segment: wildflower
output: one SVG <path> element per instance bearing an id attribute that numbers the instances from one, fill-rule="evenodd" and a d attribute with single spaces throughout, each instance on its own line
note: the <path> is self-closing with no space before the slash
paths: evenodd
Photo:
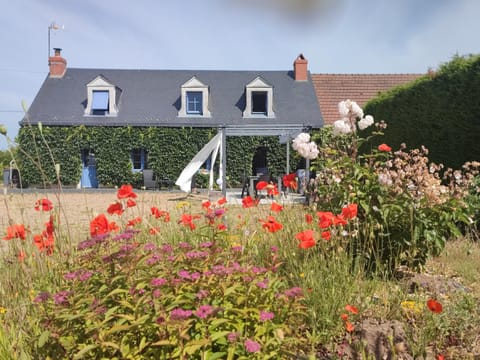
<path id="1" fill-rule="evenodd" d="M 220 231 L 224 231 L 227 230 L 227 226 L 225 224 L 221 223 L 217 225 L 217 229 Z"/>
<path id="2" fill-rule="evenodd" d="M 432 311 L 434 313 L 440 313 L 443 311 L 443 307 L 442 304 L 434 299 L 430 299 L 427 301 L 427 305 L 431 312 Z"/>
<path id="3" fill-rule="evenodd" d="M 262 227 L 272 233 L 276 232 L 282 229 L 283 227 L 283 225 L 282 224 L 277 222 L 275 218 L 272 216 L 268 216 L 267 219 L 263 220 L 259 220 L 264 223 L 263 224 Z"/>
<path id="4" fill-rule="evenodd" d="M 197 227 L 196 226 L 193 221 L 195 219 L 197 219 L 201 217 L 198 215 L 196 215 L 182 214 L 181 219 L 177 222 L 185 226 L 191 227 L 189 228 L 192 230 L 193 230 Z"/>
<path id="5" fill-rule="evenodd" d="M 61 291 L 53 295 L 53 298 L 56 305 L 67 305 L 68 303 L 68 297 L 71 293 L 68 291 Z"/>
<path id="6" fill-rule="evenodd" d="M 355 306 L 347 304 L 345 307 L 345 310 L 353 314 L 358 314 L 359 311 L 358 310 Z"/>
<path id="7" fill-rule="evenodd" d="M 211 202 L 207 200 L 203 201 L 201 205 L 203 207 L 201 208 L 208 209 L 211 207 Z"/>
<path id="8" fill-rule="evenodd" d="M 201 305 L 197 310 L 195 313 L 199 318 L 204 319 L 205 319 L 212 314 L 213 314 L 214 310 L 212 306 L 208 305 Z"/>
<path id="9" fill-rule="evenodd" d="M 153 278 L 150 283 L 151 285 L 156 287 L 164 285 L 168 283 L 168 281 L 166 279 L 162 278 Z"/>
<path id="10" fill-rule="evenodd" d="M 134 218 L 128 221 L 126 226 L 128 227 L 132 227 L 136 225 L 136 224 L 140 224 L 142 221 L 141 217 L 137 217 L 135 218 Z"/>
<path id="11" fill-rule="evenodd" d="M 260 351 L 261 347 L 259 343 L 255 341 L 248 339 L 246 339 L 244 343 L 246 351 L 250 353 L 254 353 Z"/>
<path id="12" fill-rule="evenodd" d="M 299 233 L 297 233 L 296 238 L 300 241 L 299 248 L 307 249 L 308 248 L 314 247 L 316 244 L 316 242 L 314 238 L 314 230 L 308 229 L 310 230 L 306 230 Z"/>
<path id="13" fill-rule="evenodd" d="M 389 152 L 393 149 L 391 147 L 386 144 L 382 143 L 384 144 L 382 144 L 378 146 L 378 150 L 384 152 Z"/>
<path id="14" fill-rule="evenodd" d="M 159 298 L 161 295 L 161 293 L 159 289 L 155 289 L 154 291 L 153 289 L 152 296 L 155 298 Z"/>
<path id="15" fill-rule="evenodd" d="M 104 214 L 100 214 L 93 219 L 90 224 L 90 232 L 91 236 L 94 236 L 109 233 L 107 232 L 119 230 L 118 229 L 118 228 L 115 223 L 116 222 L 109 223 L 108 220 Z"/>
<path id="16" fill-rule="evenodd" d="M 247 196 L 242 199 L 242 207 L 244 208 L 248 208 L 253 207 L 257 205 L 259 201 L 257 200 L 252 199 L 251 196 Z"/>
<path id="17" fill-rule="evenodd" d="M 256 286 L 262 289 L 267 289 L 268 287 L 268 280 L 266 277 L 265 279 L 256 283 Z"/>
<path id="18" fill-rule="evenodd" d="M 130 198 L 129 197 L 126 204 L 128 208 L 136 206 L 136 201 Z"/>
<path id="19" fill-rule="evenodd" d="M 53 205 L 51 201 L 45 198 L 43 198 L 41 199 L 36 201 L 34 209 L 37 211 L 43 210 L 41 211 L 49 211 L 53 209 Z"/>
<path id="20" fill-rule="evenodd" d="M 274 318 L 274 314 L 273 312 L 261 311 L 260 310 L 259 320 L 261 321 L 265 321 L 272 320 Z"/>
<path id="21" fill-rule="evenodd" d="M 218 200 L 217 201 L 217 205 L 221 206 L 222 205 L 226 203 L 227 201 L 228 200 L 224 197 L 223 197 Z"/>
<path id="22" fill-rule="evenodd" d="M 33 302 L 38 303 L 44 302 L 50 298 L 50 293 L 46 292 L 40 292 L 33 300 Z"/>
<path id="23" fill-rule="evenodd" d="M 21 249 L 17 255 L 17 259 L 19 262 L 23 262 L 26 257 L 26 253 L 22 250 Z"/>
<path id="24" fill-rule="evenodd" d="M 436 360 L 445 360 L 445 356 L 444 358 L 443 354 L 437 354 L 436 356 Z"/>
<path id="25" fill-rule="evenodd" d="M 348 219 L 352 219 L 356 217 L 358 212 L 358 208 L 357 204 L 350 204 L 342 208 L 341 215 L 342 213 L 343 218 Z"/>
<path id="26" fill-rule="evenodd" d="M 0 306 L 0 314 L 5 314 L 7 311 L 7 309 L 3 307 Z"/>
<path id="27" fill-rule="evenodd" d="M 239 337 L 239 333 L 237 332 L 230 332 L 227 336 L 227 340 L 231 343 L 235 342 L 238 338 Z"/>
<path id="28" fill-rule="evenodd" d="M 122 203 L 116 202 L 112 204 L 107 208 L 107 213 L 111 215 L 115 214 L 120 215 L 124 212 Z"/>
<path id="29" fill-rule="evenodd" d="M 132 198 L 136 198 L 138 196 L 133 192 L 133 188 L 132 185 L 122 185 L 118 190 L 117 195 L 118 199 Z"/>
<path id="30" fill-rule="evenodd" d="M 411 311 L 418 314 L 420 313 L 422 308 L 420 304 L 414 301 L 410 300 L 405 300 L 407 301 L 402 301 L 401 304 L 402 309 L 407 312 L 410 311 Z"/>
<path id="31" fill-rule="evenodd" d="M 331 238 L 331 232 L 329 231 L 323 231 L 321 234 L 322 239 L 326 240 L 324 241 L 329 241 Z"/>
<path id="32" fill-rule="evenodd" d="M 19 238 L 20 239 L 25 240 L 27 231 L 24 226 L 23 224 L 14 224 L 8 227 L 7 228 L 7 235 L 2 239 L 5 240 L 10 240 L 15 238 Z"/>
<path id="33" fill-rule="evenodd" d="M 307 213 L 306 215 L 305 213 L 305 221 L 308 223 L 306 224 L 311 224 L 313 221 L 313 217 L 312 215 Z"/>
<path id="34" fill-rule="evenodd" d="M 272 202 L 271 207 L 271 211 L 274 212 L 281 212 L 283 210 L 283 206 L 275 202 Z"/>
<path id="35" fill-rule="evenodd" d="M 335 216 L 332 212 L 317 212 L 316 214 L 319 219 L 319 223 L 318 224 L 320 228 L 324 229 L 329 227 L 334 224 Z"/>
<path id="36" fill-rule="evenodd" d="M 284 295 L 288 297 L 295 298 L 293 297 L 303 296 L 303 292 L 302 288 L 298 287 L 294 287 L 289 289 L 288 289 L 284 291 Z"/>
<path id="37" fill-rule="evenodd" d="M 170 313 L 170 319 L 173 320 L 184 320 L 188 318 L 192 315 L 192 311 L 190 310 L 186 310 L 179 308 L 174 308 Z"/>
<path id="38" fill-rule="evenodd" d="M 347 333 L 348 332 L 353 332 L 354 330 L 354 326 L 347 320 L 346 322 L 345 320 L 345 325 Z"/>
<path id="39" fill-rule="evenodd" d="M 149 230 L 149 234 L 151 235 L 155 235 L 160 233 L 159 228 L 157 227 L 150 227 Z"/>
<path id="40" fill-rule="evenodd" d="M 283 183 L 284 187 L 289 188 L 295 191 L 296 191 L 298 187 L 296 179 L 296 173 L 289 173 L 291 174 L 284 175 L 283 178 Z"/>

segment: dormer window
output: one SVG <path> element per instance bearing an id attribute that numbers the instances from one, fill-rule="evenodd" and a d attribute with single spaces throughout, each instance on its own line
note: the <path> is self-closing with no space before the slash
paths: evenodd
<path id="1" fill-rule="evenodd" d="M 211 115 L 209 109 L 209 90 L 208 86 L 203 83 L 198 79 L 194 76 L 189 80 L 181 86 L 181 106 L 178 113 L 178 117 L 192 117 L 196 116 L 205 117 L 210 117 Z"/>
<path id="2" fill-rule="evenodd" d="M 86 116 L 116 116 L 118 112 L 118 99 L 122 91 L 101 75 L 99 75 L 87 85 L 87 105 L 84 114 Z"/>
<path id="3" fill-rule="evenodd" d="M 202 101 L 203 93 L 199 91 L 187 91 L 186 94 L 186 98 L 187 106 L 186 113 L 190 115 L 194 114 L 197 115 L 202 115 L 203 113 Z"/>
<path id="4" fill-rule="evenodd" d="M 257 78 L 248 84 L 247 84 L 245 92 L 246 100 L 246 104 L 245 109 L 243 113 L 243 117 L 247 118 L 252 117 L 267 117 L 271 118 L 275 117 L 273 110 L 273 90 L 272 86 L 265 82 L 261 77 L 257 77 Z"/>
<path id="5" fill-rule="evenodd" d="M 107 91 L 103 91 L 93 90 L 92 95 L 92 115 L 108 115 L 109 111 L 109 92 Z"/>

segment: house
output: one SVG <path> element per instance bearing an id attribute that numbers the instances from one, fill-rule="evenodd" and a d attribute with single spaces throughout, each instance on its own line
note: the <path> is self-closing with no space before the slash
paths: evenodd
<path id="1" fill-rule="evenodd" d="M 59 49 L 55 49 L 55 55 L 49 58 L 50 71 L 21 123 L 19 142 L 29 149 L 26 133 L 40 123 L 44 134 L 46 129 L 60 137 L 65 136 L 60 145 L 64 146 L 79 134 L 60 135 L 68 128 L 75 128 L 87 131 L 97 128 L 111 129 L 110 135 L 115 139 L 114 132 L 119 128 L 150 129 L 201 129 L 213 132 L 223 128 L 227 137 L 276 137 L 276 144 L 267 144 L 265 140 L 256 140 L 255 148 L 243 149 L 236 156 L 242 161 L 233 159 L 235 155 L 229 152 L 228 157 L 234 163 L 242 162 L 241 169 L 229 167 L 226 171 L 239 181 L 239 172 L 253 173 L 277 166 L 276 174 L 285 172 L 285 164 L 269 164 L 268 157 L 275 151 L 285 153 L 285 144 L 300 132 L 323 127 L 323 122 L 307 60 L 301 54 L 297 57 L 291 70 L 281 71 L 216 71 L 194 70 L 138 70 L 69 68 Z M 69 169 L 72 174 L 64 174 L 67 169 L 63 163 L 63 182 L 79 182 L 82 187 L 97 187 L 99 182 L 113 184 L 123 181 L 130 181 L 124 169 L 125 160 L 131 163 L 131 173 L 140 172 L 153 164 L 155 172 L 167 174 L 173 179 L 187 162 L 180 153 L 159 161 L 161 154 L 142 143 L 148 133 L 141 133 L 134 144 L 121 143 L 116 147 L 123 173 L 106 177 L 106 161 L 102 147 L 112 140 L 98 141 L 93 146 L 79 139 L 77 153 L 70 153 L 69 159 L 82 165 L 76 176 L 75 169 Z M 193 139 L 200 136 L 193 135 L 182 144 L 178 145 L 180 152 L 192 147 L 190 154 L 195 154 L 201 144 L 193 144 Z M 131 153 L 125 158 L 125 147 Z M 29 183 L 40 182 L 30 178 Z"/>
<path id="2" fill-rule="evenodd" d="M 158 177 L 175 179 L 194 154 L 221 129 L 226 136 L 223 158 L 227 176 L 233 184 L 240 182 L 245 175 L 267 172 L 271 175 L 278 176 L 295 167 L 289 165 L 293 155 L 289 152 L 288 142 L 300 132 L 318 128 L 337 120 L 337 103 L 347 98 L 357 101 L 360 105 L 380 92 L 414 79 L 420 75 L 363 75 L 311 74 L 308 70 L 308 60 L 301 54 L 294 60 L 293 69 L 282 71 L 141 70 L 68 68 L 60 49 L 55 49 L 55 55 L 49 58 L 49 73 L 25 116 L 20 123 L 19 142 L 22 147 L 33 152 L 23 162 L 23 173 L 27 183 L 55 182 L 55 174 L 45 175 L 48 179 L 40 179 L 38 168 L 42 155 L 51 151 L 62 169 L 61 178 L 63 184 L 77 184 L 83 187 L 95 187 L 102 185 L 117 185 L 123 182 L 139 183 L 143 170 L 151 168 Z M 41 133 L 32 141 L 32 131 L 41 123 Z M 50 141 L 51 146 L 39 151 L 33 147 L 42 147 Z M 50 136 L 48 141 L 38 142 L 39 137 Z M 216 165 L 205 163 L 205 168 Z M 35 165 L 30 159 L 37 159 Z"/>

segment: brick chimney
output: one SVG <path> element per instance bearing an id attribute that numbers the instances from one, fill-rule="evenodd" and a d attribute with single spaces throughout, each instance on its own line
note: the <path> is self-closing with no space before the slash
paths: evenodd
<path id="1" fill-rule="evenodd" d="M 304 54 L 300 54 L 296 59 L 294 62 L 294 79 L 297 81 L 307 81 L 308 79 L 308 73 L 307 66 L 308 62 L 303 55 Z"/>
<path id="2" fill-rule="evenodd" d="M 61 58 L 61 50 L 63 49 L 58 48 L 54 48 L 54 56 L 49 57 L 49 75 L 50 77 L 59 78 L 63 77 L 66 71 L 67 62 L 66 61 L 62 56 Z"/>

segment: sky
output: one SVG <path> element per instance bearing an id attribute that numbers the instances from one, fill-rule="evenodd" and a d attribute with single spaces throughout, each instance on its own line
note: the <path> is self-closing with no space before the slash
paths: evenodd
<path id="1" fill-rule="evenodd" d="M 84 68 L 234 70 L 291 70 L 296 57 L 301 53 L 307 58 L 309 70 L 313 73 L 424 73 L 449 61 L 454 55 L 480 54 L 480 1 L 474 0 L 192 0 L 0 0 L 0 47 L 0 124 L 6 127 L 9 140 L 0 135 L 0 151 L 13 143 L 25 110 L 31 104 L 48 73 L 48 38 L 52 47 L 62 48 L 62 55 L 67 61 L 67 67 Z M 59 24 L 60 30 L 48 29 L 52 23 Z"/>

